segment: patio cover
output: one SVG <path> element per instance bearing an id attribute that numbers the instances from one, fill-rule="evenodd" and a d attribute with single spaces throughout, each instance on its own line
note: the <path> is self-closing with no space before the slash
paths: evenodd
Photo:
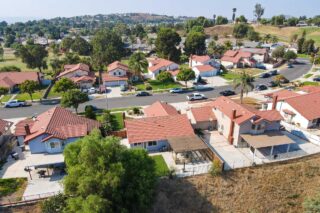
<path id="1" fill-rule="evenodd" d="M 208 149 L 208 147 L 198 136 L 194 135 L 192 136 L 184 136 L 168 138 L 168 142 L 175 153 L 178 153 L 190 151 L 194 151 Z"/>
<path id="2" fill-rule="evenodd" d="M 259 135 L 243 134 L 241 134 L 241 137 L 251 146 L 256 149 L 260 148 L 276 146 L 288 144 L 294 144 L 295 142 L 287 136 L 282 133 L 279 131 L 270 131 Z"/>
<path id="3" fill-rule="evenodd" d="M 62 153 L 58 153 L 60 154 L 31 154 L 29 158 L 28 156 L 28 167 L 34 167 L 47 166 L 64 163 L 64 157 Z"/>

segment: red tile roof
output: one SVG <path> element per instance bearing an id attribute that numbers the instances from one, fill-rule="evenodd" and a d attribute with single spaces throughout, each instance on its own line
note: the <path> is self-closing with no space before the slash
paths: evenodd
<path id="1" fill-rule="evenodd" d="M 179 114 L 177 110 L 171 105 L 164 102 L 157 101 L 148 107 L 147 106 L 144 110 L 144 114 L 145 112 L 146 117 L 151 117 L 164 116 L 173 115 L 177 115 Z"/>
<path id="2" fill-rule="evenodd" d="M 199 66 L 195 66 L 199 71 L 200 72 L 208 72 L 216 69 L 210 65 L 197 65 Z"/>
<path id="3" fill-rule="evenodd" d="M 284 109 L 283 112 L 289 115 L 294 115 L 296 114 L 292 111 L 287 109 Z"/>
<path id="4" fill-rule="evenodd" d="M 9 130 L 6 128 L 10 128 L 11 127 L 13 123 L 5 120 L 0 119 L 0 135 L 1 135 L 7 132 Z"/>
<path id="5" fill-rule="evenodd" d="M 96 78 L 97 77 L 91 76 L 83 76 L 79 77 L 74 77 L 70 79 L 75 83 L 88 82 L 95 82 Z"/>
<path id="6" fill-rule="evenodd" d="M 48 134 L 48 137 L 54 137 L 62 139 L 66 139 L 72 137 L 81 137 L 87 134 L 95 128 L 100 128 L 100 123 L 94 120 L 88 119 L 84 117 L 80 117 L 68 110 L 60 107 L 55 107 L 43 113 L 38 116 L 30 129 L 31 134 L 26 136 L 25 141 L 27 144 L 31 140 L 43 134 Z M 86 127 L 85 129 L 84 124 Z"/>
<path id="7" fill-rule="evenodd" d="M 210 57 L 207 55 L 200 56 L 198 55 L 192 55 L 191 58 L 192 60 L 198 62 L 202 63 L 206 62 L 210 60 Z"/>
<path id="8" fill-rule="evenodd" d="M 297 111 L 304 117 L 309 120 L 320 118 L 320 92 L 315 92 L 317 93 L 312 93 L 286 99 L 285 102 L 286 102 Z"/>
<path id="9" fill-rule="evenodd" d="M 268 52 L 266 48 L 243 48 L 239 50 L 242 52 L 247 52 L 255 54 L 259 54 L 262 55 L 267 53 Z"/>
<path id="10" fill-rule="evenodd" d="M 64 71 L 59 74 L 57 78 L 60 78 L 66 75 L 67 74 L 78 71 L 79 70 L 85 71 L 89 73 L 90 71 L 90 67 L 88 65 L 81 63 L 77 64 L 67 65 L 64 66 Z"/>
<path id="11" fill-rule="evenodd" d="M 125 121 L 125 125 L 127 130 L 127 136 L 129 144 L 136 143 L 140 143 L 144 142 L 161 140 L 165 140 L 172 137 L 185 136 L 194 136 L 194 132 L 192 127 L 186 115 L 172 115 L 170 116 L 165 116 L 144 118 L 140 119 L 128 120 Z"/>
<path id="12" fill-rule="evenodd" d="M 270 97 L 268 98 L 273 98 L 274 96 L 278 96 L 278 101 L 282 101 L 288 98 L 299 96 L 302 95 L 295 92 L 287 90 L 281 90 L 276 92 L 266 94 L 265 96 Z"/>
<path id="13" fill-rule="evenodd" d="M 160 58 L 156 58 L 158 59 L 152 59 L 148 61 L 153 65 L 148 68 L 149 71 L 154 72 L 164 67 L 167 67 L 171 65 L 172 64 L 174 64 L 174 62 L 164 59 Z"/>
<path id="14" fill-rule="evenodd" d="M 167 71 L 173 76 L 177 76 L 179 74 L 180 70 L 175 70 L 171 71 Z"/>
<path id="15" fill-rule="evenodd" d="M 315 86 L 307 85 L 309 86 L 304 86 L 300 88 L 302 91 L 309 93 L 320 92 L 320 86 Z"/>
<path id="16" fill-rule="evenodd" d="M 35 122 L 31 119 L 24 119 L 26 120 L 22 120 L 17 123 L 15 127 L 15 131 L 14 135 L 17 136 L 24 136 L 26 135 L 25 126 L 28 125 L 29 125 L 30 130 L 33 125 L 34 123 Z"/>
<path id="17" fill-rule="evenodd" d="M 107 73 L 103 73 L 102 76 L 103 82 L 107 82 L 120 81 L 128 81 L 128 77 L 126 76 L 117 76 L 111 75 Z"/>
<path id="18" fill-rule="evenodd" d="M 15 85 L 18 85 L 22 83 L 27 80 L 31 80 L 34 81 L 39 82 L 39 73 L 37 72 L 0 72 L 0 87 L 10 88 L 11 87 Z"/>
<path id="19" fill-rule="evenodd" d="M 129 67 L 126 65 L 118 61 L 116 61 L 108 65 L 108 69 L 107 72 L 108 72 L 112 71 L 116 69 L 120 69 L 125 71 L 129 71 Z"/>
<path id="20" fill-rule="evenodd" d="M 233 110 L 236 110 L 236 118 L 234 119 L 235 123 L 239 124 L 239 125 L 247 121 L 252 119 L 257 120 L 265 120 L 270 122 L 275 121 L 280 121 L 282 118 L 280 114 L 280 113 L 275 110 L 260 111 L 253 108 L 247 105 L 241 104 L 239 104 L 227 97 L 221 96 L 214 101 L 207 104 L 207 105 L 219 110 L 231 119 Z"/>
<path id="21" fill-rule="evenodd" d="M 250 58 L 252 55 L 252 53 L 248 52 L 244 52 L 238 51 L 228 50 L 223 56 L 221 59 L 221 61 L 226 61 L 234 63 L 239 63 L 242 58 Z"/>
<path id="22" fill-rule="evenodd" d="M 208 106 L 204 106 L 204 107 L 195 108 L 191 108 L 191 112 L 196 122 L 203 122 L 205 121 L 216 120 L 216 118 L 213 112 L 212 107 Z"/>

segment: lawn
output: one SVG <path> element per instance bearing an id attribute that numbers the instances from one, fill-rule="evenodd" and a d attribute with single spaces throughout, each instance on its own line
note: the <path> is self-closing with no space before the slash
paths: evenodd
<path id="1" fill-rule="evenodd" d="M 5 102 L 9 101 L 12 96 L 11 94 L 7 94 L 6 96 L 5 94 L 1 100 L 1 102 Z"/>
<path id="2" fill-rule="evenodd" d="M 6 196 L 10 195 L 18 191 L 22 188 L 24 187 L 25 188 L 27 183 L 27 179 L 25 178 L 9 178 L 7 179 L 0 179 L 0 198 L 2 198 Z"/>
<path id="3" fill-rule="evenodd" d="M 303 82 L 301 86 L 319 86 L 319 83 L 318 82 L 306 81 L 307 82 Z"/>
<path id="4" fill-rule="evenodd" d="M 304 78 L 309 78 L 314 74 L 309 73 L 309 74 L 304 75 Z"/>
<path id="5" fill-rule="evenodd" d="M 169 82 L 163 83 L 156 80 L 150 80 L 147 82 L 152 88 L 152 90 L 167 89 L 175 88 L 179 88 L 183 86 L 182 85 L 176 82 Z M 143 83 L 138 83 L 134 85 L 139 90 L 146 90 L 146 88 L 147 84 Z"/>
<path id="6" fill-rule="evenodd" d="M 111 121 L 113 129 L 113 131 L 118 131 L 123 129 L 124 127 L 123 113 L 121 112 L 117 112 L 119 113 L 111 113 Z M 100 114 L 98 115 L 97 116 L 97 120 L 100 121 L 101 121 L 102 115 Z"/>
<path id="7" fill-rule="evenodd" d="M 23 101 L 31 100 L 30 97 L 31 96 L 27 93 L 21 93 L 17 94 L 17 95 L 15 99 Z M 38 91 L 36 91 L 32 96 L 33 100 L 40 100 L 43 96 L 44 91 L 42 90 Z"/>
<path id="8" fill-rule="evenodd" d="M 222 77 L 227 80 L 233 80 L 240 77 L 240 74 L 230 71 L 226 72 L 225 72 L 221 74 L 221 78 Z"/>
<path id="9" fill-rule="evenodd" d="M 159 178 L 160 177 L 168 175 L 169 170 L 167 165 L 165 161 L 162 156 L 163 155 L 154 155 L 156 156 L 151 156 L 151 157 L 155 162 L 156 170 L 156 174 Z"/>
<path id="10" fill-rule="evenodd" d="M 234 69 L 231 71 L 238 74 L 242 74 L 240 73 L 244 72 L 248 74 L 253 76 L 255 75 L 262 74 L 260 73 L 265 72 L 265 70 L 254 68 L 248 68 L 244 69 L 236 68 L 238 69 Z"/>

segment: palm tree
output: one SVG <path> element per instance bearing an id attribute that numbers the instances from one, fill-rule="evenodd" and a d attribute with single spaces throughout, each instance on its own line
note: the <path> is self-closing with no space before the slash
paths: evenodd
<path id="1" fill-rule="evenodd" d="M 235 19 L 237 8 L 233 8 L 232 11 L 233 11 L 232 20 L 234 23 Z"/>
<path id="2" fill-rule="evenodd" d="M 268 43 L 271 38 L 271 35 L 270 34 L 266 34 L 263 39 L 265 42 L 266 43 Z"/>
<path id="3" fill-rule="evenodd" d="M 129 59 L 129 67 L 132 71 L 133 70 L 135 76 L 138 76 L 141 81 L 142 79 L 142 73 L 146 70 L 148 66 L 148 62 L 146 58 L 144 53 L 140 52 L 135 52 L 137 53 L 132 54 Z"/>
<path id="4" fill-rule="evenodd" d="M 240 76 L 239 78 L 234 79 L 233 83 L 234 89 L 240 88 L 240 102 L 242 105 L 243 101 L 243 96 L 245 92 L 246 94 L 255 87 L 254 86 L 252 83 L 252 76 L 251 76 L 244 71 L 243 71 Z"/>

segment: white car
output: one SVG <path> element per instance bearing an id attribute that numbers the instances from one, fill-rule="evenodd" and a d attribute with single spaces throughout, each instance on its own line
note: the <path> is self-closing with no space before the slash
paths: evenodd
<path id="1" fill-rule="evenodd" d="M 183 91 L 183 89 L 181 88 L 174 88 L 170 90 L 170 93 L 182 93 Z"/>
<path id="2" fill-rule="evenodd" d="M 17 107 L 21 107 L 26 106 L 26 102 L 17 100 L 12 100 L 7 102 L 6 102 L 4 106 L 6 108 Z"/>
<path id="3" fill-rule="evenodd" d="M 95 94 L 97 91 L 97 89 L 93 87 L 92 87 L 88 89 L 83 89 L 82 92 L 90 94 Z"/>
<path id="4" fill-rule="evenodd" d="M 194 93 L 192 94 L 187 96 L 187 100 L 192 101 L 197 100 L 201 100 L 206 99 L 206 96 L 203 94 L 198 93 Z"/>

